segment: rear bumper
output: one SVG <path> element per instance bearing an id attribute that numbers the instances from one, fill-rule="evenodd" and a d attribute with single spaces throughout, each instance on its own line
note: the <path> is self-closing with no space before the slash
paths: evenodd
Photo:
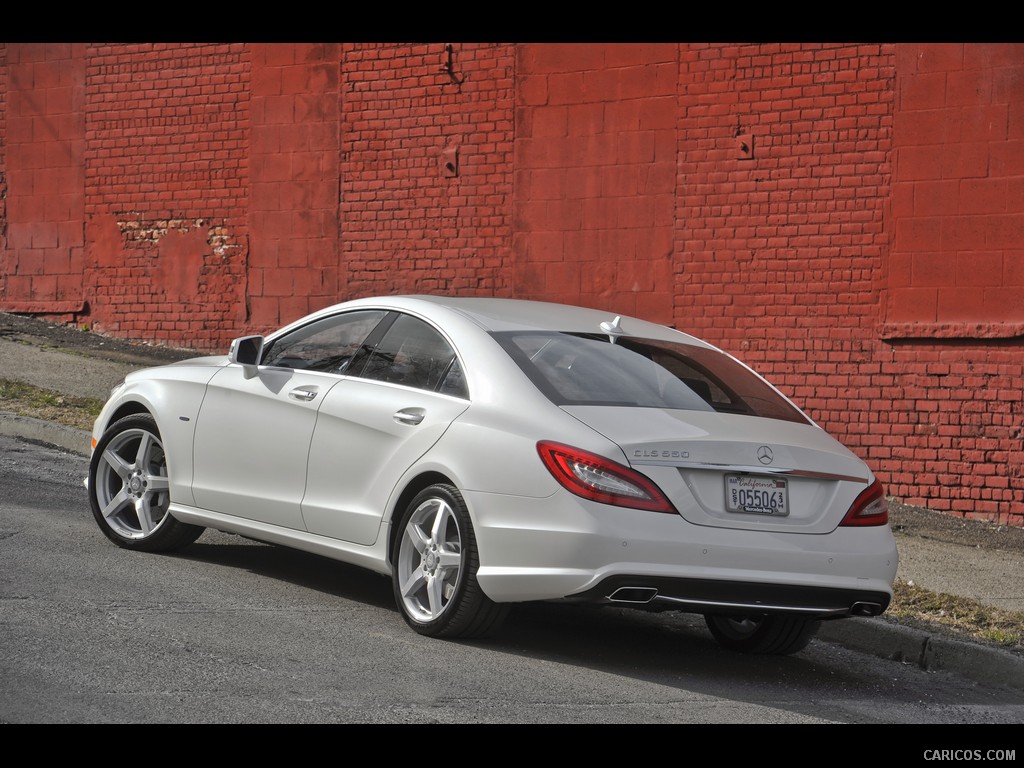
<path id="1" fill-rule="evenodd" d="M 473 517 L 480 557 L 478 580 L 485 594 L 497 602 L 563 599 L 622 604 L 705 613 L 796 613 L 822 617 L 879 614 L 888 607 L 898 563 L 897 545 L 888 526 L 836 529 L 823 535 L 741 530 L 691 524 L 678 515 L 619 508 L 584 500 L 562 491 L 543 499 L 462 491 Z"/>
<path id="2" fill-rule="evenodd" d="M 853 616 L 877 616 L 887 609 L 892 596 L 887 592 L 881 591 L 681 578 L 670 578 L 623 574 L 607 578 L 587 591 L 571 596 L 573 601 L 662 610 L 674 610 L 686 612 L 742 615 L 759 614 L 799 614 L 815 619 L 832 619 Z"/>

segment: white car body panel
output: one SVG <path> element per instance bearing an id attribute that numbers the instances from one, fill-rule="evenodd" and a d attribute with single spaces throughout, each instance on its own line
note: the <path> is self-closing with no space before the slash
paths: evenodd
<path id="1" fill-rule="evenodd" d="M 192 477 L 193 465 L 192 448 L 195 426 L 207 383 L 227 362 L 226 357 L 204 357 L 130 373 L 103 407 L 94 424 L 93 439 L 98 440 L 107 426 L 126 405 L 160 415 L 158 422 L 168 455 L 170 490 L 173 497 L 192 504 Z"/>
<path id="2" fill-rule="evenodd" d="M 321 406 L 310 446 L 305 493 L 301 505 L 303 519 L 309 532 L 366 545 L 375 542 L 392 491 L 405 471 L 437 441 L 455 418 L 469 406 L 469 401 L 421 390 L 349 377 L 344 379 L 326 395 Z M 422 418 L 416 423 L 401 420 L 404 413 L 411 420 Z"/>
<path id="3" fill-rule="evenodd" d="M 616 573 L 671 578 L 713 579 L 739 582 L 784 583 L 841 589 L 888 590 L 894 578 L 899 556 L 888 529 L 841 529 L 828 536 L 732 531 L 690 525 L 676 516 L 617 508 L 577 499 L 560 490 L 554 497 L 544 499 L 466 492 L 467 500 L 477 512 L 477 537 L 481 552 L 480 582 L 494 600 L 546 599 L 578 594 Z"/>
<path id="4" fill-rule="evenodd" d="M 181 521 L 230 533 L 265 542 L 291 547 L 368 569 L 381 574 L 391 573 L 384 540 L 380 539 L 372 546 L 358 545 L 333 538 L 311 534 L 307 532 L 240 518 L 182 504 L 172 502 L 170 508 L 175 517 Z"/>
<path id="5" fill-rule="evenodd" d="M 253 378 L 247 380 L 239 366 L 227 366 L 211 380 L 200 413 L 193 447 L 195 459 L 193 494 L 196 506 L 232 515 L 304 531 L 300 505 L 305 486 L 306 466 L 318 408 L 327 392 L 339 383 L 339 378 L 313 372 L 266 368 Z M 316 394 L 312 401 L 295 400 L 298 392 L 310 392 Z"/>

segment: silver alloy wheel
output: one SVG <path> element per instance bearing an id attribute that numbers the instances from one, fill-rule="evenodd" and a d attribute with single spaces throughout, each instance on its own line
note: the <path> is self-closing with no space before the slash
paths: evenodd
<path id="1" fill-rule="evenodd" d="M 147 429 L 135 428 L 118 433 L 104 448 L 97 465 L 95 480 L 95 492 L 101 516 L 108 526 L 119 535 L 128 539 L 144 539 L 153 534 L 167 517 L 169 502 L 169 488 L 165 454 L 159 438 Z"/>
<path id="2" fill-rule="evenodd" d="M 416 621 L 425 623 L 435 620 L 446 611 L 458 589 L 464 568 L 463 535 L 456 515 L 444 499 L 432 497 L 422 502 L 411 515 L 402 533 L 397 564 L 398 589 L 407 615 Z"/>

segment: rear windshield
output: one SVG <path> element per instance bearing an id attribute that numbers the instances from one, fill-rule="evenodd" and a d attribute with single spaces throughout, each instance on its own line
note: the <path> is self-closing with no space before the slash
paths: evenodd
<path id="1" fill-rule="evenodd" d="M 614 344 L 604 335 L 530 331 L 494 333 L 496 339 L 544 394 L 558 405 L 595 405 L 664 408 L 739 414 L 804 423 L 809 423 L 806 417 L 760 378 L 728 356 L 715 350 L 690 345 L 641 338 L 619 337 Z"/>

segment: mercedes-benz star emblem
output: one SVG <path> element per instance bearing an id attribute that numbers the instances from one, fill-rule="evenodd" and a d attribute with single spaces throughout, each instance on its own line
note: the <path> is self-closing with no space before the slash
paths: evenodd
<path id="1" fill-rule="evenodd" d="M 761 463 L 766 465 L 772 463 L 773 459 L 773 453 L 770 447 L 766 445 L 762 445 L 757 450 L 757 458 Z"/>

